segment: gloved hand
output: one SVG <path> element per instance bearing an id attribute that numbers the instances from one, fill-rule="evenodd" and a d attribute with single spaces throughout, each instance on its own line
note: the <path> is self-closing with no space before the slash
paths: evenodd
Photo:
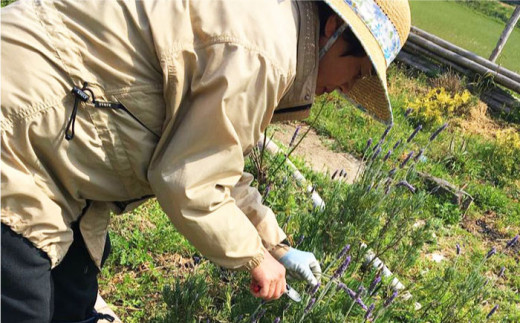
<path id="1" fill-rule="evenodd" d="M 313 253 L 298 250 L 293 248 L 289 248 L 289 251 L 283 256 L 278 261 L 283 264 L 287 271 L 288 276 L 297 279 L 302 280 L 306 280 L 309 284 L 313 286 L 317 285 L 320 279 L 321 275 L 321 268 L 319 263 L 315 257 Z"/>

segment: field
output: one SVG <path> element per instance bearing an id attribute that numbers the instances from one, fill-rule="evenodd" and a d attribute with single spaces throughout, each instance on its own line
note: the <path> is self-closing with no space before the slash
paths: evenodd
<path id="1" fill-rule="evenodd" d="M 501 34 L 505 27 L 505 23 L 489 17 L 455 1 L 412 1 L 410 2 L 413 25 L 432 33 L 454 44 L 471 51 L 487 59 L 495 47 Z M 510 36 L 506 45 L 496 62 L 513 71 L 520 73 L 520 28 L 515 28 Z"/>
<path id="2" fill-rule="evenodd" d="M 223 270 L 204 259 L 177 233 L 154 201 L 128 215 L 115 217 L 110 229 L 115 249 L 102 275 L 101 293 L 125 322 L 163 322 L 208 321 L 230 322 L 253 321 L 271 322 L 279 317 L 288 322 L 306 321 L 311 322 L 363 322 L 364 311 L 336 287 L 342 284 L 355 291 L 361 286 L 368 287 L 378 273 L 362 260 L 366 252 L 360 242 L 374 250 L 406 288 L 387 309 L 384 305 L 393 292 L 391 278 L 385 278 L 375 294 L 361 297 L 367 306 L 374 303 L 379 322 L 395 321 L 418 322 L 456 322 L 483 321 L 495 305 L 499 307 L 489 320 L 499 322 L 516 322 L 520 320 L 519 245 L 505 246 L 520 231 L 519 176 L 520 141 L 518 125 L 490 116 L 477 98 L 457 99 L 456 93 L 464 93 L 464 81 L 451 74 L 432 79 L 395 65 L 390 71 L 390 89 L 397 122 L 387 136 L 380 156 L 367 158 L 366 143 L 372 137 L 374 144 L 386 129 L 334 95 L 320 98 L 314 108 L 314 113 L 304 125 L 312 124 L 331 150 L 348 152 L 373 166 L 353 185 L 331 180 L 331 174 L 313 173 L 302 158 L 292 158 L 326 202 L 326 210 L 320 211 L 313 207 L 305 188 L 298 186 L 284 167 L 272 174 L 284 155 L 265 155 L 268 183 L 256 183 L 262 193 L 271 185 L 265 202 L 272 207 L 293 243 L 302 249 L 314 251 L 324 268 L 329 267 L 311 310 L 305 310 L 313 297 L 301 283 L 292 284 L 305 295 L 303 304 L 292 303 L 286 298 L 265 304 L 248 294 L 247 274 Z M 450 196 L 439 194 L 417 175 L 417 171 L 428 173 L 448 181 L 472 195 L 475 201 L 466 211 L 455 203 Z M 431 119 L 427 112 L 417 109 L 404 116 L 405 110 L 419 100 L 431 101 L 429 92 L 442 93 L 440 86 L 449 89 L 443 102 L 462 105 L 458 109 L 446 110 L 439 120 Z M 383 187 L 386 172 L 397 166 L 395 182 L 406 179 L 416 189 L 415 194 L 397 186 L 387 197 Z M 339 251 L 346 244 L 350 245 L 351 264 L 340 279 L 333 278 L 342 260 L 335 260 Z M 413 139 L 384 162 L 383 155 L 399 138 L 407 139 L 420 122 L 423 127 Z M 410 151 L 418 152 L 420 148 L 428 147 L 422 156 L 403 168 L 399 167 Z M 429 144 L 429 136 L 446 121 L 450 126 Z M 254 159 L 249 159 L 247 170 L 254 173 L 258 172 Z M 268 133 L 279 131 L 280 126 L 272 125 Z"/>

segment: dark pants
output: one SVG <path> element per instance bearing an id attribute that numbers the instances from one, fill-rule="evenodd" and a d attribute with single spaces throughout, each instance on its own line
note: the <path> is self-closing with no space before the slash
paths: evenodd
<path id="1" fill-rule="evenodd" d="M 90 257 L 78 227 L 77 223 L 73 224 L 74 240 L 66 255 L 60 264 L 51 270 L 49 257 L 25 238 L 15 233 L 7 225 L 1 224 L 1 322 L 6 323 L 37 322 L 96 322 L 98 316 L 93 313 L 98 290 L 97 276 L 99 271 Z M 110 241 L 107 237 L 103 258 L 104 262 L 110 251 Z"/>

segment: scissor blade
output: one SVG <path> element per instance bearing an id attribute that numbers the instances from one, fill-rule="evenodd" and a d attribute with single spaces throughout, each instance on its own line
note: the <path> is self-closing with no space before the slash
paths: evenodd
<path id="1" fill-rule="evenodd" d="M 296 302 L 300 302 L 301 301 L 301 297 L 299 293 L 294 289 L 287 284 L 285 294 L 292 300 Z"/>

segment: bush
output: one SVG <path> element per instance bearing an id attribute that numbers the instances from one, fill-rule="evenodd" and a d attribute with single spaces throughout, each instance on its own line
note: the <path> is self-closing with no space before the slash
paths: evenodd
<path id="1" fill-rule="evenodd" d="M 461 218 L 462 212 L 458 205 L 455 204 L 451 202 L 445 202 L 443 203 L 437 203 L 435 206 L 437 213 L 436 211 L 437 216 L 441 218 L 445 223 L 450 224 L 458 224 Z"/>
<path id="2" fill-rule="evenodd" d="M 490 210 L 499 213 L 506 213 L 509 205 L 510 205 L 510 201 L 506 194 L 501 190 L 493 187 L 489 185 L 476 185 L 471 187 L 473 195 L 475 199 L 475 203 L 481 207 L 484 211 Z"/>
<path id="3" fill-rule="evenodd" d="M 165 286 L 163 290 L 163 295 L 165 303 L 167 304 L 168 312 L 163 321 L 166 322 L 196 322 L 197 315 L 201 309 L 212 303 L 211 299 L 208 295 L 208 287 L 203 275 L 194 275 L 189 277 L 183 282 L 177 281 L 173 289 L 169 286 Z"/>
<path id="4" fill-rule="evenodd" d="M 504 168 L 506 172 L 513 176 L 517 176 L 520 175 L 520 134 L 512 128 L 499 131 L 496 133 L 498 149 L 495 150 L 495 160 L 500 160 L 500 165 Z"/>
<path id="5" fill-rule="evenodd" d="M 445 122 L 446 120 L 456 116 L 463 116 L 468 113 L 471 99 L 471 95 L 469 91 L 465 90 L 456 94 L 452 95 L 443 87 L 431 89 L 426 95 L 417 97 L 414 101 L 408 103 L 409 108 L 411 108 L 410 119 L 414 122 L 428 127 L 437 126 Z"/>

